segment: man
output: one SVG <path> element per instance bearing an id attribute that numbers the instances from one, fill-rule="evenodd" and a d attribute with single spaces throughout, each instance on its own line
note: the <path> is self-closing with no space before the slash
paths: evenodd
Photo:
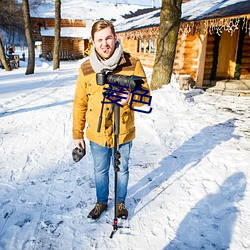
<path id="1" fill-rule="evenodd" d="M 93 49 L 89 59 L 82 64 L 79 71 L 76 88 L 73 106 L 73 139 L 76 147 L 85 147 L 84 135 L 83 131 L 87 122 L 86 136 L 90 142 L 90 146 L 93 158 L 97 202 L 95 206 L 89 213 L 88 218 L 97 219 L 108 207 L 109 183 L 109 172 L 110 164 L 113 159 L 114 146 L 113 125 L 114 114 L 112 112 L 112 103 L 104 103 L 103 114 L 103 118 L 100 131 L 97 132 L 98 123 L 103 100 L 104 86 L 97 85 L 96 78 L 96 73 L 100 73 L 104 69 L 112 71 L 112 74 L 131 75 L 135 75 L 143 77 L 143 82 L 142 89 L 149 90 L 144 71 L 140 62 L 124 52 L 122 46 L 118 41 L 115 33 L 113 24 L 108 21 L 101 20 L 93 24 L 91 35 L 93 43 Z M 117 217 L 127 218 L 128 214 L 125 204 L 125 200 L 127 193 L 128 180 L 129 176 L 128 164 L 132 142 L 135 137 L 134 115 L 133 106 L 131 102 L 131 94 L 122 92 L 119 104 L 123 106 L 120 109 L 120 123 L 119 146 L 119 151 L 121 155 L 118 176 L 117 213 Z M 133 102 L 138 106 L 144 105 L 139 102 Z"/>

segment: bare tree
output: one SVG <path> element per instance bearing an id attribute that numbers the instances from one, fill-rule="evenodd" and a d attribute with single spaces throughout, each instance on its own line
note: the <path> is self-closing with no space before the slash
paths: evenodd
<path id="1" fill-rule="evenodd" d="M 34 43 L 32 35 L 31 23 L 30 18 L 29 1 L 27 0 L 22 0 L 22 4 L 24 21 L 24 26 L 25 30 L 26 40 L 28 47 L 28 63 L 25 75 L 33 74 L 34 73 L 35 63 L 35 54 Z"/>
<path id="2" fill-rule="evenodd" d="M 16 34 L 21 34 L 23 29 L 22 23 L 23 25 L 22 12 L 21 5 L 15 0 L 0 0 L 0 29 L 2 29 L 4 35 L 0 37 L 0 60 L 2 65 L 5 69 L 6 71 L 10 71 L 11 69 L 6 58 L 6 54 L 4 47 L 4 43 L 14 43 L 14 38 Z"/>
<path id="3" fill-rule="evenodd" d="M 0 38 L 0 60 L 2 65 L 6 71 L 10 71 L 11 69 L 6 59 L 5 51 L 4 50 L 4 45 L 3 47 L 1 36 Z"/>
<path id="4" fill-rule="evenodd" d="M 23 28 L 23 18 L 21 4 L 16 0 L 0 0 L 0 20 L 1 20 L 0 24 L 0 28 L 4 30 L 7 34 L 13 41 L 13 36 L 10 36 L 17 33 L 20 33 Z"/>
<path id="5" fill-rule="evenodd" d="M 54 41 L 53 58 L 53 70 L 60 68 L 59 47 L 60 49 L 60 37 L 61 19 L 61 0 L 55 0 L 55 26 Z"/>
<path id="6" fill-rule="evenodd" d="M 30 9 L 35 9 L 39 7 L 41 5 L 46 4 L 46 0 L 29 0 L 29 3 Z"/>
<path id="7" fill-rule="evenodd" d="M 162 0 L 162 5 L 160 17 L 160 27 L 156 55 L 153 71 L 151 84 L 150 85 L 152 90 L 159 88 L 164 84 L 170 83 L 174 60 L 179 28 L 181 13 L 181 6 L 182 0 Z"/>

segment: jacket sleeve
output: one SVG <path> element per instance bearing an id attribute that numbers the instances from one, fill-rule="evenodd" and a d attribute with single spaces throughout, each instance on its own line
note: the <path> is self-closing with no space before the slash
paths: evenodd
<path id="1" fill-rule="evenodd" d="M 86 88 L 86 84 L 85 77 L 80 67 L 76 84 L 76 88 L 75 93 L 73 104 L 73 125 L 72 132 L 73 140 L 78 139 L 83 139 L 84 137 L 84 131 L 86 120 L 86 115 L 88 104 L 88 100 Z"/>
<path id="2" fill-rule="evenodd" d="M 143 77 L 143 79 L 142 79 L 144 83 L 141 86 L 141 90 L 138 90 L 132 91 L 132 95 L 130 97 L 130 105 L 132 105 L 132 107 L 139 107 L 145 105 L 145 103 L 149 103 L 150 104 L 151 97 L 150 96 L 150 89 L 147 80 L 145 72 L 141 63 L 139 60 L 137 60 L 135 69 L 134 74 L 134 75 Z"/>

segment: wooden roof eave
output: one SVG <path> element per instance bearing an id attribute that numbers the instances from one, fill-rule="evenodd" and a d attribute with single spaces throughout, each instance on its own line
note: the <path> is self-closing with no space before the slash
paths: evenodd
<path id="1" fill-rule="evenodd" d="M 240 24 L 240 20 L 243 20 L 243 27 L 241 28 L 245 28 L 246 34 L 247 32 L 250 36 L 250 14 L 240 14 L 242 15 L 227 16 L 219 18 L 204 19 L 200 20 L 184 21 L 181 22 L 180 27 L 179 33 L 182 33 L 187 34 L 191 32 L 196 33 L 202 33 L 206 35 L 213 32 L 214 30 L 219 36 L 222 32 L 223 31 L 227 31 L 232 34 L 237 28 L 238 30 L 238 25 Z"/>
<path id="2" fill-rule="evenodd" d="M 135 39 L 140 39 L 146 37 L 158 37 L 159 33 L 159 25 L 149 25 L 151 26 L 146 26 L 139 28 L 133 29 L 129 29 L 124 31 L 120 31 L 116 32 L 118 37 L 118 38 Z"/>
<path id="3" fill-rule="evenodd" d="M 186 21 L 182 20 L 180 24 L 180 28 L 179 33 L 189 34 L 190 32 L 197 33 L 202 33 L 206 35 L 214 31 L 220 35 L 222 31 L 222 29 L 231 33 L 238 29 L 239 22 L 243 19 L 243 27 L 250 36 L 250 14 L 222 17 L 220 18 L 205 19 L 199 20 L 194 20 Z M 149 25 L 151 26 L 146 26 L 138 28 L 133 29 L 133 28 L 127 30 L 119 31 L 118 30 L 117 34 L 119 38 L 134 39 L 139 39 L 145 37 L 158 37 L 159 33 L 159 25 Z"/>

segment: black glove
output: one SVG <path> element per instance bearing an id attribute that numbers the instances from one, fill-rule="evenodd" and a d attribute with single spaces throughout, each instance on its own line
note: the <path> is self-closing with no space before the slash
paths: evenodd
<path id="1" fill-rule="evenodd" d="M 86 149 L 81 147 L 80 145 L 80 147 L 76 147 L 72 152 L 72 156 L 74 161 L 77 162 L 78 162 L 83 158 L 86 153 Z"/>

